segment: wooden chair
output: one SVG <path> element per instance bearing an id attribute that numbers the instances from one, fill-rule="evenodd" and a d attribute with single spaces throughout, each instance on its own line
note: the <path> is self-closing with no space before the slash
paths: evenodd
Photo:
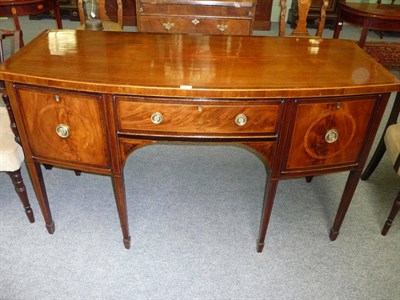
<path id="1" fill-rule="evenodd" d="M 396 124 L 398 118 L 400 113 L 400 93 L 397 93 L 388 121 L 385 127 L 384 133 L 379 142 L 376 150 L 374 153 L 372 158 L 361 176 L 361 180 L 367 180 L 375 170 L 382 158 L 384 154 L 387 150 L 395 171 L 400 177 L 400 123 Z M 397 197 L 394 201 L 392 209 L 382 231 L 382 235 L 386 235 L 395 217 L 399 210 L 400 206 L 400 190 Z"/>
<path id="2" fill-rule="evenodd" d="M 394 124 L 389 126 L 386 130 L 384 138 L 385 144 L 394 169 L 396 173 L 400 176 L 400 123 Z M 395 218 L 400 208 L 400 190 L 397 197 L 394 201 L 393 205 L 388 217 L 382 230 L 382 235 L 386 235 L 391 226 L 393 221 Z"/>
<path id="3" fill-rule="evenodd" d="M 107 11 L 113 9 L 110 5 L 106 0 L 97 0 L 99 7 L 99 18 L 102 22 L 104 31 L 123 31 L 123 9 L 122 0 L 115 0 L 117 6 L 116 11 L 117 9 L 117 20 L 113 20 L 108 16 Z M 78 0 L 78 7 L 79 17 L 81 25 L 76 30 L 85 30 L 85 21 L 84 4 L 85 0 Z"/>
<path id="4" fill-rule="evenodd" d="M 291 36 L 310 36 L 307 27 L 307 18 L 311 4 L 312 0 L 298 0 L 298 18 L 296 27 L 293 31 Z M 326 15 L 326 10 L 329 4 L 329 0 L 323 0 L 321 8 L 320 17 L 316 34 L 317 37 L 322 37 L 323 30 L 325 25 Z M 281 9 L 280 18 L 279 36 L 284 37 L 286 29 L 286 15 L 287 7 L 286 0 L 280 0 Z"/>
<path id="5" fill-rule="evenodd" d="M 32 224 L 35 220 L 28 198 L 26 190 L 21 173 L 21 165 L 24 160 L 24 154 L 22 148 L 17 142 L 19 142 L 19 136 L 15 122 L 4 86 L 4 82 L 0 82 L 0 92 L 6 107 L 0 107 L 0 145 L 1 143 L 0 152 L 0 171 L 5 172 L 9 175 L 17 193 L 24 207 L 28 219 Z M 8 37 L 13 37 L 13 43 L 14 52 L 18 50 L 21 42 L 21 34 L 20 30 L 11 31 L 0 29 L 0 62 L 4 63 L 5 55 L 3 45 L 3 40 Z"/>

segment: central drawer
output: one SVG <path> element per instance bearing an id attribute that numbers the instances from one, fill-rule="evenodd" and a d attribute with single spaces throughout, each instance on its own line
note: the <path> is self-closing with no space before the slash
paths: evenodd
<path id="1" fill-rule="evenodd" d="M 278 121 L 280 117 L 282 109 L 282 103 L 278 100 L 274 100 L 266 102 L 256 101 L 225 101 L 219 100 L 215 101 L 209 100 L 187 100 L 153 99 L 129 97 L 115 97 L 119 133 L 128 134 L 157 134 L 161 135 L 214 136 L 240 137 L 247 136 L 275 136 L 278 130 Z"/>

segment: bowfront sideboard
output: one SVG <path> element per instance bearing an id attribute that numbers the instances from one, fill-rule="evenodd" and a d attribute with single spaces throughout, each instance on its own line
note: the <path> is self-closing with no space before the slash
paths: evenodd
<path id="1" fill-rule="evenodd" d="M 355 190 L 391 92 L 400 90 L 400 82 L 384 68 L 363 52 L 354 42 L 342 40 L 307 39 L 243 36 L 220 36 L 55 30 L 50 30 L 43 33 L 0 66 L 0 81 L 4 79 L 26 157 L 27 167 L 49 234 L 55 230 L 41 170 L 41 163 L 110 176 L 113 184 L 125 248 L 130 248 L 126 198 L 134 195 L 125 195 L 123 168 L 128 156 L 141 147 L 160 142 L 211 143 L 240 144 L 258 153 L 268 170 L 263 210 L 255 218 L 262 217 L 256 251 L 262 250 L 279 180 L 345 171 L 350 172 L 330 235 L 331 240 L 336 239 Z"/>

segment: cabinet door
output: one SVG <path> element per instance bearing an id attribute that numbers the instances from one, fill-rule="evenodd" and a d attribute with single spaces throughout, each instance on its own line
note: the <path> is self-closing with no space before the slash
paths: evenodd
<path id="1" fill-rule="evenodd" d="M 106 135 L 106 128 L 101 107 L 101 95 L 69 92 L 57 90 L 40 89 L 32 87 L 17 86 L 16 90 L 20 107 L 21 107 L 24 118 L 26 132 L 30 137 L 30 147 L 34 157 L 52 161 L 65 162 L 70 164 L 83 165 L 90 165 L 104 168 L 108 168 L 109 164 L 109 159 Z"/>
<path id="2" fill-rule="evenodd" d="M 293 127 L 291 131 L 291 142 L 287 149 L 287 158 L 285 170 L 312 169 L 316 169 L 328 166 L 349 165 L 357 163 L 360 151 L 363 147 L 369 125 L 368 121 L 372 113 L 376 100 L 375 96 L 365 96 L 360 98 L 348 99 L 298 101 L 295 109 Z"/>

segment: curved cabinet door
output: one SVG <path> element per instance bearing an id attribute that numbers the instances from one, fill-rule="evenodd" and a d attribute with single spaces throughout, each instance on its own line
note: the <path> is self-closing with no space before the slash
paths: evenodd
<path id="1" fill-rule="evenodd" d="M 30 147 L 34 157 L 55 162 L 71 164 L 80 166 L 85 165 L 105 168 L 109 168 L 109 153 L 107 145 L 106 130 L 104 115 L 101 106 L 101 95 L 95 94 L 67 92 L 62 90 L 42 89 L 24 86 L 16 86 L 16 90 L 18 101 L 24 115 L 25 129 L 30 137 Z"/>
<path id="2" fill-rule="evenodd" d="M 295 110 L 293 126 L 291 133 L 291 142 L 286 151 L 288 151 L 287 160 L 285 164 L 284 170 L 315 169 L 323 167 L 355 164 L 358 162 L 359 154 L 363 146 L 369 125 L 369 121 L 376 101 L 376 96 L 365 96 L 361 98 L 349 98 L 330 100 L 321 100 L 321 99 L 306 101 L 302 101 L 295 106 Z"/>

